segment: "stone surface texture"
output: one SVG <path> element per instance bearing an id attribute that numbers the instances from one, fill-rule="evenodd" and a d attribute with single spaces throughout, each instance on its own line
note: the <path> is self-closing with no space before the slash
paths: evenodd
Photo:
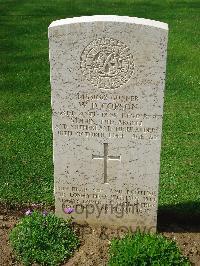
<path id="1" fill-rule="evenodd" d="M 134 230 L 138 227 L 156 231 L 157 206 L 159 179 L 163 105 L 166 62 L 167 39 L 168 29 L 167 24 L 155 21 L 137 18 L 113 16 L 93 16 L 89 17 L 71 18 L 53 22 L 49 27 L 50 62 L 52 97 L 52 118 L 54 162 L 55 202 L 57 215 L 66 218 L 72 215 L 77 222 L 123 228 L 130 228 Z M 70 215 L 66 210 L 68 207 L 75 209 Z"/>

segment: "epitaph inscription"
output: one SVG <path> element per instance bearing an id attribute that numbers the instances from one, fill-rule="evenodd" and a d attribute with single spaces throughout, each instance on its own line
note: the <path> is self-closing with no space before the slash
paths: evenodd
<path id="1" fill-rule="evenodd" d="M 94 16 L 92 17 L 74 18 L 53 22 L 49 28 L 51 78 L 52 98 L 52 117 L 53 139 L 55 191 L 55 206 L 57 215 L 66 218 L 70 216 L 63 211 L 68 207 L 74 208 L 72 215 L 77 222 L 116 227 L 124 226 L 136 228 L 156 228 L 160 163 L 160 157 L 162 126 L 164 88 L 166 61 L 167 35 L 167 24 L 144 19 L 113 16 Z"/>

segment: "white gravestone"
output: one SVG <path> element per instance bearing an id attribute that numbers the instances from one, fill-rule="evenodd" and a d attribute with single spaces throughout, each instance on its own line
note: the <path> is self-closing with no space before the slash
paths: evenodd
<path id="1" fill-rule="evenodd" d="M 137 18 L 113 16 L 92 16 L 88 17 L 70 18 L 53 22 L 49 27 L 50 59 L 52 98 L 54 170 L 56 215 L 66 218 L 70 215 L 63 212 L 69 207 L 74 209 L 72 215 L 77 222 L 116 227 L 124 227 L 133 230 L 138 227 L 156 230 L 158 192 L 159 180 L 161 140 L 165 75 L 168 26 L 164 23 L 151 20 Z"/>

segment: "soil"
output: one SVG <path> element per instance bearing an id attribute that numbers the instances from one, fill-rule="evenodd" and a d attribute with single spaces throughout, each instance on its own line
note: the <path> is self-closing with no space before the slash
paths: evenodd
<path id="1" fill-rule="evenodd" d="M 108 250 L 110 241 L 113 236 L 121 235 L 114 230 L 103 228 L 94 228 L 87 225 L 80 225 L 74 224 L 74 228 L 81 239 L 81 244 L 78 251 L 76 251 L 73 257 L 62 266 L 102 266 L 106 265 L 108 258 Z M 180 248 L 184 255 L 188 257 L 192 265 L 200 266 L 200 225 L 196 224 L 174 223 L 168 219 L 160 217 L 158 220 L 158 232 L 175 241 Z M 13 265 L 18 266 L 22 266 L 16 259 L 9 244 L 8 237 L 9 232 L 24 214 L 28 207 L 22 206 L 12 208 L 0 205 L 0 266 L 8 266 Z M 41 209 L 42 205 L 35 207 Z"/>

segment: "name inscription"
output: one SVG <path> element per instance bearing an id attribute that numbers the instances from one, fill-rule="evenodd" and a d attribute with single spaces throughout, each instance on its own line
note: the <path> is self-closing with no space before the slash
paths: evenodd
<path id="1" fill-rule="evenodd" d="M 139 97 L 136 95 L 126 96 L 102 94 L 83 94 L 77 93 L 76 99 L 81 107 L 81 111 L 75 110 L 61 110 L 58 115 L 59 115 L 64 119 L 64 123 L 56 124 L 56 131 L 58 135 L 65 136 L 83 136 L 89 138 L 124 138 L 127 136 L 133 139 L 144 140 L 155 140 L 159 138 L 160 128 L 156 126 L 156 121 L 163 118 L 161 115 L 151 115 L 144 113 L 139 113 Z M 149 122 L 151 119 L 151 126 L 149 126 Z"/>

